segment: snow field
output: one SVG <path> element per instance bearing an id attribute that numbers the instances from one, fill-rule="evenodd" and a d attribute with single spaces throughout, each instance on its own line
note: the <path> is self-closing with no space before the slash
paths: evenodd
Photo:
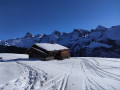
<path id="1" fill-rule="evenodd" d="M 120 59 L 116 58 L 111 58 L 83 57 L 75 57 L 68 59 L 66 59 L 61 61 L 53 60 L 49 61 L 33 60 L 27 59 L 28 57 L 27 55 L 11 54 L 0 54 L 0 57 L 3 57 L 3 61 L 0 62 L 0 90 L 120 90 Z M 10 59 L 13 58 L 14 56 L 14 59 Z"/>

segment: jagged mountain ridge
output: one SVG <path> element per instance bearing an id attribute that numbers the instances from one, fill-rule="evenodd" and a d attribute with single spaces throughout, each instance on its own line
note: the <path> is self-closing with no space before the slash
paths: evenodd
<path id="1" fill-rule="evenodd" d="M 106 28 L 103 26 L 99 25 L 96 29 L 92 29 L 91 31 L 80 29 L 74 29 L 74 31 L 70 33 L 66 33 L 57 31 L 54 31 L 52 34 L 48 35 L 45 34 L 41 35 L 40 34 L 36 35 L 32 35 L 31 33 L 27 33 L 23 38 L 12 39 L 4 41 L 0 41 L 0 44 L 6 46 L 13 46 L 29 48 L 31 46 L 35 43 L 50 43 L 53 39 L 54 43 L 58 43 L 65 46 L 69 47 L 71 50 L 71 55 L 74 56 L 101 56 L 103 57 L 104 55 L 108 57 L 112 56 L 119 57 L 120 57 L 120 39 L 120 25 L 116 26 L 112 26 L 111 28 Z"/>
<path id="2" fill-rule="evenodd" d="M 54 31 L 52 34 L 48 35 L 45 34 L 41 35 L 40 34 L 36 35 L 32 35 L 31 33 L 27 32 L 25 36 L 23 38 L 11 39 L 7 40 L 3 42 L 1 42 L 1 45 L 7 46 L 11 46 L 22 47 L 28 48 L 35 43 L 42 42 L 46 43 L 44 42 L 50 43 L 53 39 L 54 43 L 58 43 L 63 45 L 67 45 L 69 41 L 75 41 L 80 38 L 88 34 L 90 32 L 86 30 L 79 30 L 75 29 L 73 32 L 69 33 L 62 33 L 58 31 Z"/>

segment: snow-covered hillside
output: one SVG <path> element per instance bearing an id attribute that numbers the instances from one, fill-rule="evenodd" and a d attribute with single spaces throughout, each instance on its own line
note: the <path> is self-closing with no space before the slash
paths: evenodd
<path id="1" fill-rule="evenodd" d="M 76 57 L 59 61 L 55 60 L 49 61 L 43 61 L 34 59 L 34 60 L 27 59 L 28 57 L 27 55 L 21 54 L 11 54 L 3 53 L 5 54 L 0 54 L 0 57 L 3 57 L 3 60 L 0 61 L 0 90 L 119 90 L 120 88 L 120 59 L 114 58 L 102 58 L 84 57 Z"/>
<path id="2" fill-rule="evenodd" d="M 37 34 L 39 35 L 32 35 L 32 34 L 28 32 L 23 38 L 12 39 L 4 41 L 0 41 L 0 45 L 6 46 L 10 46 L 23 47 L 27 48 L 31 47 L 34 43 L 51 43 L 51 41 L 54 41 L 54 43 L 57 43 L 67 47 L 70 48 L 71 52 L 71 56 L 91 56 L 108 57 L 120 57 L 120 25 L 116 26 L 112 26 L 111 28 L 105 28 L 104 26 L 100 26 L 100 24 L 96 29 L 92 29 L 91 31 L 80 29 L 74 29 L 74 31 L 70 33 L 66 33 L 57 31 L 55 31 L 49 35 L 43 34 L 44 35 Z"/>

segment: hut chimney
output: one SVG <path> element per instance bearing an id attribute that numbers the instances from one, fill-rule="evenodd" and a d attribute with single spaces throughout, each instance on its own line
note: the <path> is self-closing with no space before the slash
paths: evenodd
<path id="1" fill-rule="evenodd" d="M 53 40 L 51 40 L 51 44 L 54 44 Z"/>

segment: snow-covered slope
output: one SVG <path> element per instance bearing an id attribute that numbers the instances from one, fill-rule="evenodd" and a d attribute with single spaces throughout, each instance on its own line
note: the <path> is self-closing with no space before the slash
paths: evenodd
<path id="1" fill-rule="evenodd" d="M 67 59 L 60 61 L 55 60 L 49 61 L 43 61 L 34 59 L 34 60 L 27 59 L 28 56 L 23 54 L 4 54 L 0 54 L 0 56 L 1 58 L 2 56 L 4 61 L 0 61 L 0 90 L 119 90 L 120 88 L 120 59 L 110 58 L 102 58 L 84 57 L 81 58 L 79 57 Z M 13 60 L 12 58 L 15 56 L 15 57 Z"/>
<path id="2" fill-rule="evenodd" d="M 39 39 L 45 36 L 43 35 L 39 35 L 39 34 L 35 36 L 31 35 L 33 34 L 27 33 L 24 38 L 10 39 L 6 41 L 3 42 L 5 43 L 0 44 L 6 46 L 10 46 L 23 47 L 28 48 L 35 43 L 37 43 L 41 40 Z"/>
<path id="3" fill-rule="evenodd" d="M 4 41 L 2 40 L 0 40 L 0 45 L 3 45 Z"/>
<path id="4" fill-rule="evenodd" d="M 92 42 L 88 45 L 84 47 L 92 48 L 103 47 L 104 47 L 108 48 L 113 47 L 107 44 L 96 42 Z"/>

